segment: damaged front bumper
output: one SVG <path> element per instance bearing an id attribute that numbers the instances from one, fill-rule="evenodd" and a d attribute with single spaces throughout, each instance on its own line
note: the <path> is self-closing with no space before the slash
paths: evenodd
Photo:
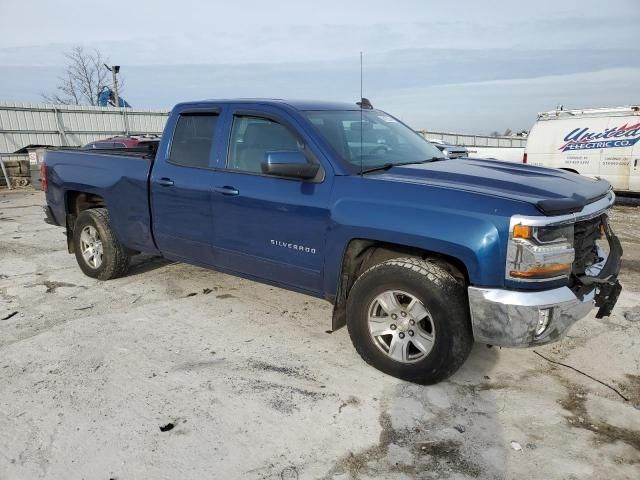
<path id="1" fill-rule="evenodd" d="M 544 291 L 517 291 L 501 289 L 488 289 L 469 287 L 468 292 L 474 338 L 477 342 L 508 347 L 524 347 L 552 342 L 561 338 L 572 324 L 584 317 L 594 308 L 595 288 L 580 299 L 568 286 Z M 537 334 L 540 323 L 548 320 L 548 325 L 542 333 Z"/>
<path id="2" fill-rule="evenodd" d="M 506 347 L 525 347 L 549 343 L 559 340 L 575 322 L 585 317 L 595 307 L 599 307 L 595 318 L 601 318 L 610 314 L 622 289 L 617 277 L 621 265 L 622 248 L 619 240 L 610 229 L 607 219 L 603 217 L 603 226 L 609 246 L 609 255 L 599 254 L 602 259 L 598 264 L 591 266 L 587 275 L 576 277 L 577 285 L 572 288 L 567 286 L 543 291 L 530 291 L 469 287 L 468 294 L 474 338 L 477 342 Z"/>

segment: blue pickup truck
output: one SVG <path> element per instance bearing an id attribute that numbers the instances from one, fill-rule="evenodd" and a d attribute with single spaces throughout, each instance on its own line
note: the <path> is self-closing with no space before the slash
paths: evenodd
<path id="1" fill-rule="evenodd" d="M 332 330 L 346 325 L 353 344 L 365 362 L 392 376 L 423 384 L 436 383 L 454 373 L 466 359 L 474 342 L 511 347 L 533 346 L 555 341 L 595 306 L 599 317 L 609 315 L 621 290 L 617 277 L 623 251 L 606 218 L 615 198 L 608 183 L 560 170 L 476 159 L 446 159 L 438 149 L 393 116 L 362 102 L 355 104 L 269 100 L 212 100 L 178 104 L 171 112 L 157 152 L 47 151 L 42 169 L 48 222 L 66 228 L 68 248 L 85 274 L 105 281 L 125 274 L 131 256 L 143 252 L 198 265 L 323 298 L 333 304 Z"/>

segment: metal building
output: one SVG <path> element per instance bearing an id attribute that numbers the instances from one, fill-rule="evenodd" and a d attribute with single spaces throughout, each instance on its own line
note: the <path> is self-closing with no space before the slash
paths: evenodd
<path id="1" fill-rule="evenodd" d="M 95 140 L 116 135 L 161 134 L 168 115 L 167 111 L 153 111 L 108 107 L 80 106 L 15 103 L 0 103 L 0 157 L 7 168 L 10 176 L 29 176 L 27 147 L 37 145 L 78 147 Z M 0 183 L 4 183 L 1 174 Z"/>

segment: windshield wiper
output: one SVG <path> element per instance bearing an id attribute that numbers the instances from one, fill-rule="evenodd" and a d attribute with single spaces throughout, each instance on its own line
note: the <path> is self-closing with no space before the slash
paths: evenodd
<path id="1" fill-rule="evenodd" d="M 375 167 L 371 167 L 366 169 L 362 169 L 359 174 L 364 174 L 379 171 L 385 171 L 399 164 L 387 163 L 386 163 Z"/>
<path id="2" fill-rule="evenodd" d="M 429 163 L 437 161 L 446 160 L 447 158 L 443 156 L 433 156 L 431 158 L 417 162 L 408 162 L 405 164 L 418 164 Z"/>
<path id="3" fill-rule="evenodd" d="M 428 163 L 436 161 L 445 160 L 447 157 L 435 157 L 435 156 L 428 159 L 424 160 L 408 162 L 394 163 L 386 163 L 375 167 L 371 167 L 363 170 L 359 173 L 364 174 L 379 171 L 384 171 L 388 170 L 393 167 Z"/>
<path id="4" fill-rule="evenodd" d="M 429 163 L 435 161 L 443 160 L 446 158 L 444 157 L 437 157 L 435 156 L 428 159 L 416 161 L 407 162 L 399 163 L 394 164 L 394 166 L 403 166 L 416 164 L 420 164 Z"/>

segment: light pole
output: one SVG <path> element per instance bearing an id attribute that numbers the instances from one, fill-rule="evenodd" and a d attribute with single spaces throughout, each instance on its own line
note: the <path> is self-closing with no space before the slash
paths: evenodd
<path id="1" fill-rule="evenodd" d="M 114 99 L 114 103 L 116 107 L 119 107 L 119 96 L 117 78 L 117 74 L 119 73 L 120 67 L 119 65 L 115 65 L 110 67 L 106 64 L 103 65 L 108 69 L 108 70 L 112 72 L 114 91 L 115 98 Z"/>

